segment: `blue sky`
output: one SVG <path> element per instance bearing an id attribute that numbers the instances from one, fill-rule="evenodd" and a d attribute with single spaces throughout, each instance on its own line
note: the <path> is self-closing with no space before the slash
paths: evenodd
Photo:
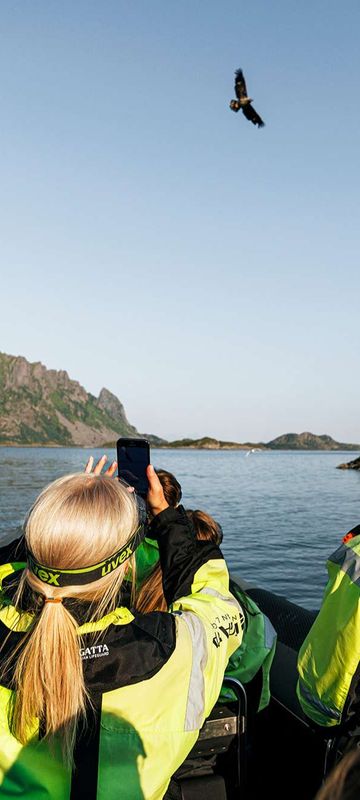
<path id="1" fill-rule="evenodd" d="M 139 429 L 169 438 L 209 435 L 224 439 L 265 441 L 287 431 L 327 433 L 343 441 L 359 441 L 359 149 L 359 2 L 349 0 L 341 6 L 332 0 L 254 0 L 247 2 L 204 0 L 116 0 L 67 2 L 4 0 L 0 9 L 1 190 L 0 195 L 1 274 L 0 349 L 67 372 L 95 394 L 105 385 L 122 399 L 131 422 Z M 242 66 L 254 105 L 267 124 L 260 130 L 229 110 L 235 68 Z"/>

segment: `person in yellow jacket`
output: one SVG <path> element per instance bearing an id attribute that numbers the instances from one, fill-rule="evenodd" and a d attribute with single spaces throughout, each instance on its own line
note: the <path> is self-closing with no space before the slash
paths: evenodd
<path id="1" fill-rule="evenodd" d="M 144 524 L 135 495 L 111 477 L 114 467 L 102 474 L 103 460 L 90 472 L 64 476 L 45 488 L 30 511 L 25 528 L 26 559 L 12 560 L 0 567 L 0 799 L 20 798 L 41 800 L 161 800 L 172 776 L 194 745 L 202 725 L 217 700 L 228 660 L 242 640 L 243 615 L 238 603 L 230 593 L 228 572 L 219 548 L 212 542 L 198 544 L 183 507 L 169 508 L 153 466 L 148 467 L 149 491 L 147 501 L 152 514 L 151 537 L 158 540 L 163 573 L 164 592 L 170 612 L 139 613 L 121 605 L 121 586 L 128 568 L 135 569 L 134 552 L 144 536 Z"/>
<path id="2" fill-rule="evenodd" d="M 345 723 L 349 729 L 358 723 L 360 695 L 359 681 L 360 669 L 360 525 L 357 525 L 343 537 L 342 545 L 327 560 L 328 580 L 320 610 L 299 651 L 298 660 L 298 672 L 297 695 L 303 711 L 315 724 L 329 728 Z"/>

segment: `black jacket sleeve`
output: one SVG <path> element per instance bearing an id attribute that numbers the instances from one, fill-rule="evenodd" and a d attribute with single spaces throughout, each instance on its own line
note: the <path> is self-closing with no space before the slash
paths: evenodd
<path id="1" fill-rule="evenodd" d="M 0 547 L 0 564 L 4 564 L 9 563 L 14 561 L 21 562 L 26 562 L 26 554 L 25 539 L 23 535 L 18 538 Z"/>
<path id="2" fill-rule="evenodd" d="M 201 566 L 211 559 L 222 559 L 223 557 L 219 547 L 212 542 L 197 540 L 192 525 L 182 505 L 175 508 L 169 507 L 163 511 L 152 520 L 148 535 L 158 540 L 163 579 L 163 587 L 166 600 L 169 605 L 177 599 L 191 594 L 191 588 L 195 574 Z"/>

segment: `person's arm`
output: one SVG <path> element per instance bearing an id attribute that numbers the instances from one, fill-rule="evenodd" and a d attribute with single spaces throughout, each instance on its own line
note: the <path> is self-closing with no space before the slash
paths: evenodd
<path id="1" fill-rule="evenodd" d="M 343 720 L 344 714 L 355 691 L 359 678 L 360 644 L 360 588 L 358 584 L 360 572 L 360 536 L 358 535 L 337 549 L 330 558 L 327 565 L 329 578 L 321 608 L 299 652 L 298 665 L 299 679 L 297 689 L 297 694 L 304 713 L 318 725 L 329 727 L 340 724 Z"/>
<path id="2" fill-rule="evenodd" d="M 189 659 L 192 664 L 192 676 L 197 707 L 192 710 L 192 724 L 199 728 L 218 698 L 228 659 L 241 643 L 244 618 L 240 605 L 230 592 L 228 571 L 219 547 L 212 542 L 198 541 L 183 507 L 165 509 L 154 518 L 151 525 L 151 535 L 158 539 L 163 578 L 164 593 L 171 612 L 175 614 L 179 625 L 186 625 L 190 639 Z"/>
<path id="3" fill-rule="evenodd" d="M 184 508 L 181 505 L 175 508 L 169 506 L 153 519 L 149 529 L 149 536 L 157 540 L 163 577 L 163 583 L 164 593 L 168 606 L 181 597 L 191 594 L 195 575 L 199 569 L 211 559 L 223 561 L 223 556 L 219 548 L 214 542 L 201 540 L 197 540 L 193 528 Z"/>

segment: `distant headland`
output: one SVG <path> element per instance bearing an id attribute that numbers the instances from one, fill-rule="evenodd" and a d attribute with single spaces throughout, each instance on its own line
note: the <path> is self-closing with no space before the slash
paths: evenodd
<path id="1" fill-rule="evenodd" d="M 104 387 L 97 398 L 87 391 L 77 381 L 70 379 L 67 372 L 47 369 L 41 362 L 30 362 L 23 357 L 0 353 L 0 445 L 17 446 L 113 447 L 117 438 L 122 436 L 147 438 L 153 448 L 222 450 L 360 450 L 360 444 L 339 443 L 327 435 L 316 435 L 308 432 L 284 434 L 268 442 L 240 442 L 223 441 L 207 436 L 197 439 L 186 438 L 170 442 L 154 434 L 140 433 L 128 420 L 121 400 Z"/>
<path id="2" fill-rule="evenodd" d="M 360 445 L 338 442 L 328 435 L 318 435 L 308 432 L 304 432 L 299 434 L 293 433 L 284 434 L 266 443 L 262 442 L 256 443 L 251 442 L 241 443 L 223 441 L 208 437 L 204 437 L 196 440 L 188 439 L 178 440 L 159 445 L 161 447 L 170 447 L 176 449 L 184 448 L 189 449 L 226 450 L 256 450 L 260 451 L 279 450 L 302 450 L 355 451 L 360 450 Z"/>

